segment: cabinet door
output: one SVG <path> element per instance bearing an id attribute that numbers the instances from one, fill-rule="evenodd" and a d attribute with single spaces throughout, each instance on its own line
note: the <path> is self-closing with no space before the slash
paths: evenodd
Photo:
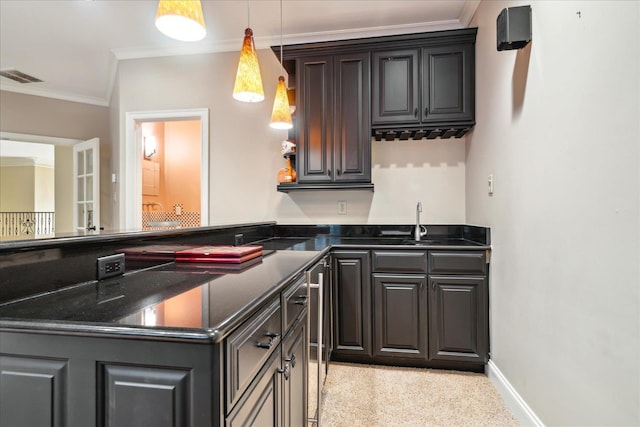
<path id="1" fill-rule="evenodd" d="M 192 389 L 190 371 L 186 369 L 177 369 L 109 364 L 100 364 L 103 378 L 101 382 L 104 388 L 102 391 L 103 401 L 99 403 L 99 413 L 104 417 L 100 425 L 107 427 L 130 426 L 191 426 L 190 413 L 191 395 Z"/>
<path id="2" fill-rule="evenodd" d="M 286 427 L 292 427 L 303 426 L 307 424 L 307 375 L 308 361 L 306 340 L 307 330 L 307 317 L 305 313 L 299 320 L 285 338 L 283 342 L 283 359 L 282 363 L 283 369 L 283 425 Z"/>
<path id="3" fill-rule="evenodd" d="M 467 361 L 485 363 L 488 359 L 488 304 L 487 285 L 485 277 L 460 276 L 429 276 L 430 293 L 429 300 L 430 319 L 429 326 L 429 359 Z"/>
<path id="4" fill-rule="evenodd" d="M 324 57 L 303 58 L 298 60 L 298 86 L 301 99 L 298 106 L 301 110 L 297 113 L 300 128 L 298 133 L 297 178 L 299 183 L 312 182 L 332 182 L 332 146 L 333 86 L 332 82 L 333 68 L 332 57 L 328 56 Z"/>
<path id="5" fill-rule="evenodd" d="M 67 360 L 49 359 L 38 357 L 0 355 L 0 426 L 65 426 L 69 421 L 68 405 L 69 391 L 68 366 Z"/>
<path id="6" fill-rule="evenodd" d="M 418 123 L 420 119 L 419 113 L 419 62 L 418 57 L 419 51 L 415 48 L 405 50 L 398 50 L 374 52 L 372 58 L 373 63 L 372 70 L 372 124 Z"/>
<path id="7" fill-rule="evenodd" d="M 369 53 L 356 53 L 348 55 L 339 55 L 334 57 L 334 94 L 335 98 L 334 119 L 334 170 L 333 177 L 335 182 L 370 182 L 371 178 L 370 83 L 369 79 L 370 59 Z"/>
<path id="8" fill-rule="evenodd" d="M 334 288 L 334 337 L 335 341 L 333 353 L 337 355 L 354 355 L 371 356 L 371 312 L 370 261 L 369 251 L 337 251 L 333 254 L 334 270 L 333 284 Z"/>
<path id="9" fill-rule="evenodd" d="M 425 275 L 401 275 L 373 273 L 373 279 L 374 295 L 373 299 L 374 315 L 374 356 L 393 356 L 397 357 L 427 359 L 427 295 L 426 284 L 427 280 Z"/>
<path id="10" fill-rule="evenodd" d="M 471 43 L 451 46 L 427 48 L 422 48 L 422 119 L 423 123 L 436 122 L 441 123 L 463 121 L 473 121 L 475 114 L 475 99 L 474 74 L 474 47 Z"/>
<path id="11" fill-rule="evenodd" d="M 280 344 L 277 349 L 272 354 L 265 365 L 265 367 L 255 379 L 252 386 L 243 396 L 226 420 L 226 425 L 230 427 L 259 426 L 270 427 L 280 426 L 282 422 L 282 391 L 281 386 L 282 374 L 280 373 L 281 359 Z"/>

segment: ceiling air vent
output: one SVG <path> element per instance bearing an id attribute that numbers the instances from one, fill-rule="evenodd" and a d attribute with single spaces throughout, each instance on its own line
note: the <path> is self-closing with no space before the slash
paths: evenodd
<path id="1" fill-rule="evenodd" d="M 20 83 L 32 83 L 43 82 L 39 79 L 24 73 L 17 70 L 0 70 L 0 76 L 5 77 Z"/>

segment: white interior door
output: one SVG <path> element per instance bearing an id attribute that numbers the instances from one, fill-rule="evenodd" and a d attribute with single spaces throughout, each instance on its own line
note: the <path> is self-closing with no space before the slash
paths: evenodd
<path id="1" fill-rule="evenodd" d="M 74 229 L 79 232 L 95 231 L 99 229 L 100 219 L 100 204 L 99 179 L 100 175 L 99 166 L 99 138 L 92 139 L 75 144 L 73 148 L 74 154 L 73 162 L 74 178 L 74 186 L 73 196 L 74 203 L 73 216 Z"/>

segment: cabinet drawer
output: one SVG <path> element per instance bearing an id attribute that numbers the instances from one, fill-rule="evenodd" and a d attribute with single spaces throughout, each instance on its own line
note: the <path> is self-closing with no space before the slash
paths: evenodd
<path id="1" fill-rule="evenodd" d="M 280 298 L 277 298 L 255 314 L 228 337 L 226 341 L 226 363 L 227 387 L 226 400 L 228 413 L 232 407 L 259 371 L 272 352 L 277 348 L 281 338 L 281 313 Z"/>
<path id="2" fill-rule="evenodd" d="M 282 295 L 283 317 L 283 335 L 287 332 L 304 309 L 308 304 L 309 295 L 305 277 L 303 277 L 297 280 L 284 291 Z"/>
<path id="3" fill-rule="evenodd" d="M 427 251 L 411 251 L 373 251 L 373 272 L 383 272 L 416 273 L 427 273 Z"/>
<path id="4" fill-rule="evenodd" d="M 485 251 L 430 251 L 428 255 L 429 274 L 486 274 L 486 264 Z"/>

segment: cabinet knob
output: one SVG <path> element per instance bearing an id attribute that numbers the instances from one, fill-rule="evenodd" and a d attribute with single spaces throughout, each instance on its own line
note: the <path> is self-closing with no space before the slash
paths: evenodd
<path id="1" fill-rule="evenodd" d="M 300 305 L 304 306 L 308 304 L 307 303 L 308 298 L 306 295 L 303 295 L 299 296 L 292 302 L 296 305 Z"/>
<path id="2" fill-rule="evenodd" d="M 337 174 L 340 175 L 341 175 L 341 169 L 338 168 L 337 170 Z"/>
<path id="3" fill-rule="evenodd" d="M 429 109 L 427 106 L 424 111 L 424 115 L 427 116 L 429 113 Z"/>
<path id="4" fill-rule="evenodd" d="M 264 335 L 270 338 L 268 342 L 257 342 L 256 345 L 257 347 L 265 349 L 268 349 L 272 347 L 274 343 L 277 339 L 279 335 L 278 333 L 268 332 Z"/>
<path id="5" fill-rule="evenodd" d="M 416 107 L 414 111 L 414 117 L 417 118 L 418 112 L 418 108 Z"/>

